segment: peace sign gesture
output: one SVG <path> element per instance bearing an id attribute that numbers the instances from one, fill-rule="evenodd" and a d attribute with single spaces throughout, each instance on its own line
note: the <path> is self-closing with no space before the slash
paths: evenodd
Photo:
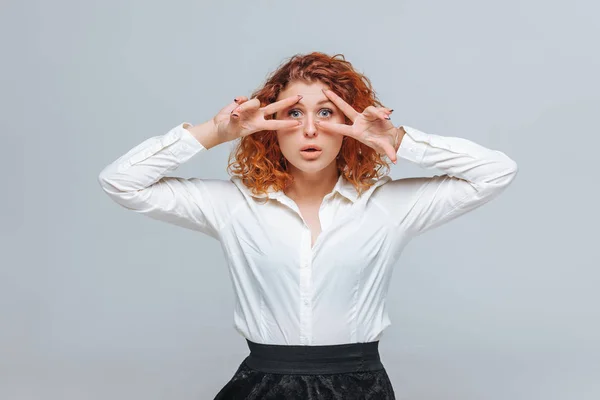
<path id="1" fill-rule="evenodd" d="M 220 142 L 225 142 L 249 135 L 256 132 L 264 130 L 282 130 L 296 127 L 301 124 L 299 121 L 266 119 L 265 117 L 273 114 L 278 111 L 297 103 L 303 96 L 298 95 L 289 97 L 267 105 L 262 107 L 258 98 L 254 98 L 249 100 L 244 96 L 236 98 L 234 102 L 221 109 L 213 118 L 213 123 L 216 128 L 217 134 Z"/>
<path id="2" fill-rule="evenodd" d="M 316 124 L 327 132 L 342 134 L 353 138 L 376 150 L 380 154 L 386 154 L 395 165 L 397 161 L 396 148 L 398 142 L 399 130 L 389 120 L 389 115 L 394 111 L 387 108 L 370 106 L 366 107 L 362 113 L 358 113 L 354 108 L 331 90 L 322 89 L 324 94 L 354 123 L 351 125 L 341 124 L 325 121 L 317 121 Z"/>

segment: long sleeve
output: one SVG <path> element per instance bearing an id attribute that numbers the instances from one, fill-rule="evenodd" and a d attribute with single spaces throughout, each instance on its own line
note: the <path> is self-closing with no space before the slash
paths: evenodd
<path id="1" fill-rule="evenodd" d="M 166 177 L 166 173 L 174 170 L 198 153 L 208 150 L 184 127 L 187 123 L 182 123 L 163 135 L 149 138 L 133 148 L 103 169 L 97 178 L 104 192 L 117 203 L 126 208 L 155 219 L 204 233 L 218 240 L 219 228 L 222 222 L 217 200 L 228 183 L 224 181 L 194 178 Z"/>
<path id="2" fill-rule="evenodd" d="M 438 169 L 444 174 L 431 177 L 418 177 L 393 180 L 383 185 L 377 195 L 377 201 L 385 207 L 396 224 L 411 236 L 415 236 L 435 227 L 439 226 L 488 202 L 500 194 L 514 179 L 518 171 L 517 164 L 503 152 L 490 149 L 463 138 L 444 136 L 429 134 L 408 126 L 403 126 L 406 132 L 396 155 L 425 169 Z"/>

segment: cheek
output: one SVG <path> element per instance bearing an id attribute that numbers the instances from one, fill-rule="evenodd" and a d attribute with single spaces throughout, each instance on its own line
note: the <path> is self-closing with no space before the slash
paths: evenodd
<path id="1" fill-rule="evenodd" d="M 282 152 L 285 152 L 287 148 L 288 146 L 289 148 L 289 141 L 290 143 L 289 137 L 287 138 L 283 135 L 277 134 L 277 140 L 280 148 Z"/>
<path id="2" fill-rule="evenodd" d="M 334 134 L 334 135 L 331 139 L 332 143 L 337 147 L 341 147 L 343 143 L 343 140 L 345 136 L 341 134 Z"/>

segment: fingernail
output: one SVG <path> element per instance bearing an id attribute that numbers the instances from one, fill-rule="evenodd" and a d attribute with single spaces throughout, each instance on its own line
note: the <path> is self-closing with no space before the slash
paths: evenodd
<path id="1" fill-rule="evenodd" d="M 391 118 L 389 116 L 384 119 L 390 120 Z"/>
<path id="2" fill-rule="evenodd" d="M 390 113 L 394 111 L 392 108 L 390 111 Z"/>
<path id="3" fill-rule="evenodd" d="M 238 102 L 238 98 L 234 98 L 234 102 L 238 103 L 236 102 Z"/>

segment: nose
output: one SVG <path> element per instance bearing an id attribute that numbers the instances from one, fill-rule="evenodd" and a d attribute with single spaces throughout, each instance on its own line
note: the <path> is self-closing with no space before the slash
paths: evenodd
<path id="1" fill-rule="evenodd" d="M 308 116 L 305 122 L 304 130 L 304 134 L 309 137 L 313 137 L 317 134 L 315 122 L 312 116 Z"/>

